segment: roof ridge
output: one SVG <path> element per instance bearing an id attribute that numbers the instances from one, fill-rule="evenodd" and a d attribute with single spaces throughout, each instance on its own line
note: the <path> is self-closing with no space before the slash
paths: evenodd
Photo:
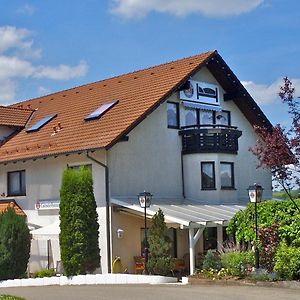
<path id="1" fill-rule="evenodd" d="M 39 99 L 61 93 L 69 91 L 98 83 L 103 82 L 121 77 L 140 72 L 150 70 L 154 68 L 160 67 L 177 62 L 189 59 L 198 57 L 202 55 L 217 54 L 217 50 L 211 50 L 209 51 L 185 57 L 179 59 L 166 62 L 156 65 L 132 71 L 118 75 L 87 83 L 69 88 L 55 92 L 41 96 L 33 98 L 30 98 L 16 103 L 10 104 L 15 107 L 17 105 L 26 102 Z"/>

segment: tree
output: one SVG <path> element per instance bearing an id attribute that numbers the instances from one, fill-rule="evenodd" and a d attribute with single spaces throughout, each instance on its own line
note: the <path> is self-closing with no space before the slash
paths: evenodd
<path id="1" fill-rule="evenodd" d="M 256 126 L 255 130 L 259 137 L 255 146 L 250 148 L 250 151 L 258 158 L 259 162 L 258 167 L 262 167 L 271 170 L 273 177 L 286 193 L 297 209 L 300 214 L 300 209 L 294 200 L 290 192 L 291 188 L 291 182 L 294 182 L 299 185 L 299 180 L 298 176 L 295 176 L 295 170 L 299 169 L 300 155 L 300 113 L 299 104 L 294 95 L 295 91 L 290 80 L 286 76 L 283 80 L 283 86 L 280 87 L 280 91 L 278 94 L 284 104 L 287 104 L 288 108 L 288 112 L 292 118 L 292 123 L 291 127 L 288 131 L 279 124 L 278 124 L 272 128 L 265 128 Z"/>
<path id="2" fill-rule="evenodd" d="M 29 230 L 26 223 L 25 217 L 17 215 L 13 208 L 8 208 L 5 212 L 0 215 L 0 280 L 20 278 L 24 276 L 26 272 L 28 262 L 30 255 L 30 244 L 31 240 Z"/>
<path id="3" fill-rule="evenodd" d="M 173 261 L 170 253 L 172 244 L 167 236 L 167 227 L 165 222 L 164 215 L 160 208 L 157 213 L 153 216 L 152 221 L 152 225 L 149 231 L 149 248 L 150 254 L 148 262 L 148 268 L 150 273 L 160 275 L 167 275 L 170 271 L 173 265 Z"/>
<path id="4" fill-rule="evenodd" d="M 91 171 L 82 166 L 79 171 L 68 168 L 64 171 L 62 181 L 60 193 L 60 228 L 61 230 L 59 238 L 60 239 L 61 257 L 64 270 L 67 276 L 90 273 L 100 266 L 100 253 L 98 241 L 99 230 L 98 217 L 96 210 L 96 203 L 93 191 L 93 181 Z"/>

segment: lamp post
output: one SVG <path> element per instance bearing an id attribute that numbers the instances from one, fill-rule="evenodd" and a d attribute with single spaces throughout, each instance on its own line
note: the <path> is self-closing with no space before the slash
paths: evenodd
<path id="1" fill-rule="evenodd" d="M 147 220 L 146 209 L 150 207 L 151 204 L 152 194 L 148 192 L 144 191 L 138 195 L 138 197 L 141 208 L 144 208 L 144 215 L 145 233 L 145 242 L 144 255 L 145 265 L 144 270 L 144 274 L 148 275 L 148 269 L 147 267 L 149 250 L 148 249 L 147 230 Z"/>
<path id="2" fill-rule="evenodd" d="M 250 186 L 249 186 L 248 190 L 250 202 L 253 203 L 254 203 L 255 207 L 255 268 L 258 269 L 259 269 L 259 258 L 258 239 L 258 231 L 257 212 L 257 203 L 261 202 L 262 198 L 263 189 L 262 186 L 255 183 L 254 185 Z"/>

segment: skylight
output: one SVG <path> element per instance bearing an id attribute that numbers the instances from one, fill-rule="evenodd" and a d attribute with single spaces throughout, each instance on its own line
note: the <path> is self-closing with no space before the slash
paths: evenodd
<path id="1" fill-rule="evenodd" d="M 105 103 L 104 103 L 94 111 L 90 114 L 83 119 L 88 120 L 98 119 L 99 118 L 111 108 L 118 103 L 118 100 L 113 100 L 113 101 Z"/>
<path id="2" fill-rule="evenodd" d="M 34 125 L 25 131 L 29 132 L 33 132 L 38 131 L 38 130 L 49 122 L 57 116 L 57 114 L 52 114 L 54 115 L 50 115 L 43 118 L 34 124 Z"/>

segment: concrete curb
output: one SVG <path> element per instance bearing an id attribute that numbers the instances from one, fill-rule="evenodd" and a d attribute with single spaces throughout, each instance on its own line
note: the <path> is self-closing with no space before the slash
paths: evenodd
<path id="1" fill-rule="evenodd" d="M 285 288 L 296 289 L 300 289 L 300 282 L 298 281 L 276 281 L 272 282 L 264 281 L 252 281 L 235 279 L 223 280 L 217 280 L 188 277 L 183 277 L 182 279 L 182 283 L 194 285 L 209 285 L 230 286 L 253 286 L 270 287 Z"/>
<path id="2" fill-rule="evenodd" d="M 0 282 L 0 288 L 15 287 L 44 286 L 55 285 L 80 285 L 115 284 L 158 284 L 173 283 L 177 283 L 177 278 L 160 276 L 150 275 L 144 275 L 122 274 L 90 274 L 86 275 L 81 275 L 70 277 L 63 276 L 57 277 L 32 278 L 26 279 L 20 279 L 8 280 Z"/>

